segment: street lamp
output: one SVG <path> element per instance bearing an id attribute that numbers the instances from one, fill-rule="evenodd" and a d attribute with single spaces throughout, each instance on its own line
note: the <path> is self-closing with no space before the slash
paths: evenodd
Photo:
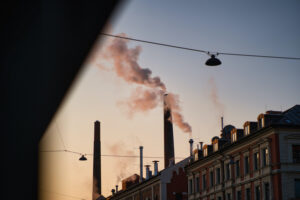
<path id="1" fill-rule="evenodd" d="M 208 55 L 209 55 L 212 57 L 208 59 L 205 64 L 209 66 L 217 66 L 221 64 L 221 61 L 215 57 L 219 54 L 217 53 L 216 55 L 212 54 L 211 55 L 208 51 Z"/>
<path id="2" fill-rule="evenodd" d="M 78 159 L 81 161 L 86 161 L 88 159 L 83 155 Z"/>

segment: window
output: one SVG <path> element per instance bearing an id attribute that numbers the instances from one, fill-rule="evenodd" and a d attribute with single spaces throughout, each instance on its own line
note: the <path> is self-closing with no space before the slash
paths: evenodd
<path id="1" fill-rule="evenodd" d="M 257 186 L 255 188 L 255 195 L 256 199 L 254 200 L 260 200 L 260 188 L 261 187 Z"/>
<path id="2" fill-rule="evenodd" d="M 265 200 L 269 200 L 270 198 L 270 192 L 269 183 L 264 183 L 264 198 Z"/>
<path id="3" fill-rule="evenodd" d="M 245 135 L 249 135 L 250 133 L 250 126 L 249 125 L 245 126 L 244 132 L 245 130 Z"/>
<path id="4" fill-rule="evenodd" d="M 261 117 L 258 122 L 259 128 L 263 128 L 265 125 L 264 117 Z"/>
<path id="5" fill-rule="evenodd" d="M 219 184 L 220 184 L 221 176 L 220 172 L 220 168 L 217 168 L 216 173 L 216 183 Z"/>
<path id="6" fill-rule="evenodd" d="M 230 165 L 228 162 L 226 165 L 226 180 L 229 180 L 230 178 Z"/>
<path id="7" fill-rule="evenodd" d="M 203 151 L 204 157 L 208 155 L 208 149 L 206 148 L 205 147 Z"/>
<path id="8" fill-rule="evenodd" d="M 295 196 L 296 198 L 300 198 L 300 179 L 295 179 Z"/>
<path id="9" fill-rule="evenodd" d="M 220 196 L 219 195 L 218 200 L 222 200 L 222 197 Z"/>
<path id="10" fill-rule="evenodd" d="M 214 183 L 214 180 L 213 182 L 214 178 L 213 175 L 213 171 L 211 171 L 210 174 L 210 187 L 213 187 Z"/>
<path id="11" fill-rule="evenodd" d="M 231 194 L 229 193 L 227 193 L 227 200 L 231 200 Z"/>
<path id="12" fill-rule="evenodd" d="M 237 198 L 235 199 L 240 200 L 242 199 L 241 196 L 241 191 L 239 191 L 241 190 L 237 191 Z"/>
<path id="13" fill-rule="evenodd" d="M 236 142 L 237 138 L 237 133 L 236 132 L 232 134 L 232 142 Z"/>
<path id="14" fill-rule="evenodd" d="M 292 149 L 293 151 L 293 162 L 296 163 L 300 163 L 300 145 L 293 145 Z"/>
<path id="15" fill-rule="evenodd" d="M 214 143 L 213 146 L 214 153 L 216 151 L 218 151 L 218 143 Z"/>
<path id="16" fill-rule="evenodd" d="M 259 166 L 259 153 L 257 152 L 255 153 L 254 154 L 254 170 L 258 170 Z"/>
<path id="17" fill-rule="evenodd" d="M 236 177 L 240 177 L 240 161 L 238 160 L 237 159 L 235 163 L 236 169 Z"/>
<path id="18" fill-rule="evenodd" d="M 196 192 L 199 192 L 200 186 L 200 182 L 199 177 L 196 177 Z"/>
<path id="19" fill-rule="evenodd" d="M 202 177 L 202 185 L 203 187 L 202 186 L 203 190 L 206 189 L 206 174 L 203 174 Z"/>
<path id="20" fill-rule="evenodd" d="M 199 159 L 198 151 L 194 153 L 194 157 L 195 161 Z"/>
<path id="21" fill-rule="evenodd" d="M 245 174 L 248 174 L 249 172 L 249 156 L 245 156 L 244 158 L 245 162 L 244 160 L 245 168 Z"/>
<path id="22" fill-rule="evenodd" d="M 193 192 L 193 180 L 191 179 L 189 179 L 189 194 L 192 194 Z"/>
<path id="23" fill-rule="evenodd" d="M 263 166 L 263 167 L 267 166 L 269 162 L 269 155 L 268 148 L 264 148 L 262 151 L 262 160 L 263 164 L 262 162 Z"/>
<path id="24" fill-rule="evenodd" d="M 251 193 L 250 188 L 247 188 L 246 191 L 246 197 L 245 195 L 246 199 L 245 197 L 246 200 L 251 200 Z"/>

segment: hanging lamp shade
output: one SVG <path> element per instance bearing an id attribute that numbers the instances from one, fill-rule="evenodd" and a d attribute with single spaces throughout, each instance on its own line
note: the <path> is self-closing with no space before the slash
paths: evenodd
<path id="1" fill-rule="evenodd" d="M 211 58 L 208 59 L 205 64 L 209 66 L 217 66 L 221 64 L 221 61 L 214 56 L 216 55 L 211 55 Z"/>
<path id="2" fill-rule="evenodd" d="M 83 155 L 78 159 L 81 161 L 86 161 L 88 159 Z"/>

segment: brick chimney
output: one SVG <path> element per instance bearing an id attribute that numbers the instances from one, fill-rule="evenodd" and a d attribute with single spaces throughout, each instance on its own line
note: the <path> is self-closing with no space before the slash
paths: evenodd
<path id="1" fill-rule="evenodd" d="M 173 128 L 171 111 L 171 109 L 167 104 L 167 100 L 166 102 L 167 96 L 167 94 L 165 94 L 164 97 L 164 165 L 166 169 L 169 165 L 170 160 L 175 160 L 174 151 Z"/>
<path id="2" fill-rule="evenodd" d="M 94 126 L 94 148 L 93 167 L 93 194 L 97 194 L 98 195 L 93 195 L 93 197 L 99 195 L 101 195 L 101 157 L 100 159 L 101 154 L 101 150 L 100 133 L 100 123 L 99 121 L 95 121 Z"/>

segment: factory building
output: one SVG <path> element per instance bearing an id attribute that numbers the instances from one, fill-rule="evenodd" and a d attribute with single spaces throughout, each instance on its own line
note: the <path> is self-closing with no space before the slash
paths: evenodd
<path id="1" fill-rule="evenodd" d="M 238 129 L 231 125 L 228 125 L 222 128 L 220 137 L 213 137 L 210 144 L 206 144 L 193 151 L 193 161 L 187 165 L 185 169 L 188 177 L 188 200 L 262 200 L 277 200 L 300 199 L 300 104 L 295 106 L 283 112 L 277 111 L 268 111 L 259 115 L 256 121 L 249 121 L 245 122 L 242 129 Z"/>
<path id="2" fill-rule="evenodd" d="M 154 174 L 150 169 L 150 165 L 145 165 L 146 175 L 144 179 L 143 174 L 143 146 L 140 147 L 140 175 L 135 174 L 123 180 L 122 181 L 122 188 L 123 189 L 119 190 L 117 185 L 115 189 L 112 189 L 112 195 L 107 198 L 113 200 L 187 200 L 187 176 L 185 172 L 185 167 L 190 161 L 191 153 L 189 158 L 184 159 L 177 163 L 175 163 L 173 129 L 171 109 L 167 104 L 164 98 L 164 165 L 164 169 L 160 171 L 158 169 L 158 161 L 153 161 L 154 165 Z M 192 148 L 192 142 L 191 145 Z"/>
<path id="3" fill-rule="evenodd" d="M 155 172 L 152 176 L 148 166 L 146 166 L 146 178 L 140 184 L 139 179 L 140 177 L 136 174 L 127 178 L 122 181 L 122 189 L 118 190 L 117 188 L 112 190 L 112 195 L 107 199 L 116 200 L 177 200 L 187 200 L 187 177 L 184 171 L 184 167 L 188 164 L 190 158 L 187 158 L 159 172 Z"/>

